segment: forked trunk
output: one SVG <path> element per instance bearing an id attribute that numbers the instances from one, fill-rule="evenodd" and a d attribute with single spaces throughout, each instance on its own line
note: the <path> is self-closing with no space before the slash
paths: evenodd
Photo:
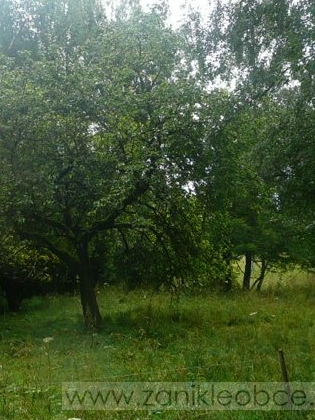
<path id="1" fill-rule="evenodd" d="M 262 260 L 261 265 L 261 269 L 259 277 L 257 278 L 252 287 L 253 290 L 256 287 L 257 292 L 261 292 L 262 287 L 268 268 L 268 261 L 266 260 Z"/>

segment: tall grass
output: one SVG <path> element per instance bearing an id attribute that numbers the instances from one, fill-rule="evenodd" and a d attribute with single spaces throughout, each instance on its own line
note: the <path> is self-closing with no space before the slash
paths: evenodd
<path id="1" fill-rule="evenodd" d="M 82 327 L 80 306 L 78 297 L 61 297 L 35 298 L 25 303 L 21 313 L 14 315 L 4 312 L 1 317 L 0 348 L 1 355 L 0 370 L 0 419 L 11 420 L 65 420 L 69 418 L 79 418 L 83 420 L 97 419 L 279 419 L 296 418 L 315 419 L 315 415 L 309 412 L 291 414 L 287 412 L 248 412 L 244 411 L 224 412 L 137 412 L 63 412 L 61 405 L 61 383 L 69 381 L 146 381 L 185 382 L 189 381 L 228 382 L 277 382 L 282 381 L 277 349 L 282 348 L 286 355 L 291 381 L 313 381 L 315 376 L 315 320 L 314 316 L 315 292 L 310 281 L 299 289 L 271 289 L 262 294 L 237 292 L 229 295 L 182 296 L 176 303 L 167 294 L 151 294 L 146 291 L 135 291 L 127 294 L 119 288 L 107 288 L 98 295 L 104 319 L 104 328 L 99 334 L 92 334 Z"/>

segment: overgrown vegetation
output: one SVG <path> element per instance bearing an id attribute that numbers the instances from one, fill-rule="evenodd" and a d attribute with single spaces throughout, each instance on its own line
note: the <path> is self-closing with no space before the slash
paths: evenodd
<path id="1" fill-rule="evenodd" d="M 313 345 L 312 305 L 314 296 L 311 285 L 304 287 L 306 274 L 313 281 L 315 246 L 314 236 L 315 158 L 315 9 L 312 0 L 256 0 L 209 4 L 209 13 L 203 16 L 190 9 L 179 28 L 169 25 L 167 4 L 161 1 L 145 11 L 138 0 L 123 0 L 110 10 L 101 0 L 0 0 L 0 285 L 6 297 L 0 334 L 1 360 L 1 415 L 6 419 L 64 419 L 60 406 L 60 381 L 117 378 L 178 381 L 279 380 L 276 350 L 281 345 L 288 355 L 293 379 L 311 380 L 314 372 L 311 349 Z M 123 418 L 206 418 L 206 413 L 126 413 Z M 245 413 L 213 413 L 210 418 L 249 418 Z M 287 414 L 254 413 L 250 418 L 286 418 Z M 287 271 L 301 278 L 301 284 L 283 280 Z M 97 413 L 84 413 L 84 419 L 105 417 Z M 77 316 L 81 306 L 85 327 Z M 23 306 L 23 298 L 36 297 Z M 299 417 L 312 418 L 310 413 Z M 112 419 L 121 415 L 110 413 Z"/>
<path id="2" fill-rule="evenodd" d="M 285 350 L 291 381 L 313 381 L 315 362 L 312 352 L 315 342 L 313 315 L 314 298 L 314 278 L 310 278 L 298 291 L 293 287 L 270 290 L 262 295 L 252 295 L 242 292 L 226 295 L 184 296 L 177 302 L 172 301 L 169 295 L 134 291 L 127 294 L 122 289 L 108 288 L 99 294 L 100 305 L 106 322 L 104 331 L 97 333 L 90 333 L 83 329 L 80 320 L 80 307 L 76 297 L 35 298 L 25 302 L 23 311 L 15 316 L 5 312 L 1 320 L 1 380 L 0 417 L 7 420 L 24 420 L 30 418 L 37 420 L 62 420 L 73 417 L 84 419 L 122 418 L 135 419 L 187 419 L 207 418 L 222 419 L 284 419 L 293 418 L 288 412 L 172 412 L 74 412 L 61 412 L 61 383 L 69 381 L 93 381 L 132 382 L 151 381 L 180 382 L 234 382 L 282 382 L 282 376 L 278 356 L 278 348 Z M 310 412 L 294 413 L 294 418 L 311 419 Z"/>
<path id="3" fill-rule="evenodd" d="M 261 288 L 269 268 L 287 268 L 293 264 L 311 269 L 314 265 L 313 157 L 314 85 L 313 75 L 314 9 L 308 0 L 297 2 L 283 0 L 265 4 L 259 0 L 221 5 L 203 21 L 197 12 L 188 14 L 182 26 L 174 29 L 169 25 L 167 4 L 162 3 L 145 12 L 138 1 L 121 2 L 110 14 L 99 0 L 23 1 L 3 0 L 0 9 L 0 147 L 1 169 L 0 204 L 1 241 L 0 258 L 3 285 L 12 310 L 17 310 L 27 288 L 35 294 L 37 280 L 45 276 L 44 292 L 51 281 L 64 291 L 58 280 L 63 273 L 71 290 L 78 283 L 85 324 L 96 330 L 102 322 L 95 292 L 96 284 L 125 282 L 131 289 L 140 285 L 174 288 L 180 283 L 190 288 L 210 287 L 223 290 L 233 289 L 235 262 L 245 257 L 243 288 Z M 260 276 L 252 281 L 252 262 L 261 263 Z"/>

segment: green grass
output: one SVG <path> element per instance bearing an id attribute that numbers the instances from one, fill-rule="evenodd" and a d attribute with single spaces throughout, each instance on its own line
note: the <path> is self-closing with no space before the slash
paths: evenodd
<path id="1" fill-rule="evenodd" d="M 94 381 L 139 382 L 144 381 L 187 382 L 191 381 L 222 382 L 278 382 L 282 380 L 278 357 L 278 348 L 284 349 L 292 381 L 313 381 L 315 377 L 315 320 L 314 316 L 315 292 L 312 287 L 313 278 L 298 289 L 291 288 L 270 290 L 260 295 L 237 292 L 227 295 L 182 296 L 177 304 L 166 294 L 153 295 L 143 290 L 127 294 L 117 288 L 103 290 L 99 295 L 100 306 L 104 317 L 104 329 L 98 334 L 89 333 L 82 326 L 79 297 L 63 297 L 35 298 L 25 303 L 21 313 L 14 315 L 4 312 L 1 317 L 0 344 L 0 420 L 66 420 L 70 418 L 91 419 L 263 419 L 315 419 L 315 415 L 310 412 L 292 413 L 283 411 L 267 412 L 248 412 L 244 411 L 224 412 L 196 412 L 162 411 L 149 413 L 145 411 L 111 412 L 93 411 L 62 412 L 61 403 L 61 383 L 69 381 Z M 47 337 L 54 338 L 48 344 L 42 340 Z"/>

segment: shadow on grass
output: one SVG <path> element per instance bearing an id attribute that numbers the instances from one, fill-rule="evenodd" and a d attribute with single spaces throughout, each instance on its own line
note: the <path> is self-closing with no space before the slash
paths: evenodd
<path id="1" fill-rule="evenodd" d="M 42 340 L 46 337 L 53 337 L 58 340 L 68 342 L 72 336 L 80 341 L 80 337 L 84 340 L 92 336 L 93 332 L 85 327 L 81 311 L 80 302 L 77 296 L 47 296 L 45 297 L 36 297 L 24 301 L 21 311 L 17 313 L 4 312 L 0 319 L 1 329 L 6 340 L 10 341 L 18 339 L 23 341 L 31 339 Z M 110 307 L 103 311 L 103 318 L 102 327 L 98 333 L 105 340 L 115 341 L 119 337 L 137 340 L 154 339 L 169 341 L 185 336 L 185 329 L 194 322 L 193 314 L 180 311 L 176 306 L 172 307 L 168 302 L 161 304 L 159 300 L 155 306 L 148 302 L 144 304 L 132 297 L 126 308 L 126 302 L 115 308 Z M 200 324 L 201 320 L 195 317 L 195 321 Z"/>
<path id="2" fill-rule="evenodd" d="M 46 337 L 60 337 L 60 339 L 66 338 L 70 331 L 77 333 L 84 332 L 83 327 L 82 318 L 79 306 L 77 309 L 70 297 L 61 296 L 47 296 L 45 297 L 35 297 L 25 300 L 20 311 L 16 313 L 4 311 L 0 318 L 1 331 L 4 338 L 9 341 L 17 339 L 22 340 L 36 339 L 42 340 Z"/>
<path id="3" fill-rule="evenodd" d="M 196 307 L 190 308 L 185 305 L 172 305 L 165 301 L 161 306 L 159 298 L 155 302 L 128 308 L 123 308 L 119 311 L 105 314 L 103 321 L 104 326 L 102 335 L 112 336 L 120 340 L 127 338 L 142 341 L 158 340 L 163 348 L 177 341 L 185 339 L 189 334 L 193 330 L 197 331 L 208 330 L 211 321 L 207 313 L 198 310 Z"/>

